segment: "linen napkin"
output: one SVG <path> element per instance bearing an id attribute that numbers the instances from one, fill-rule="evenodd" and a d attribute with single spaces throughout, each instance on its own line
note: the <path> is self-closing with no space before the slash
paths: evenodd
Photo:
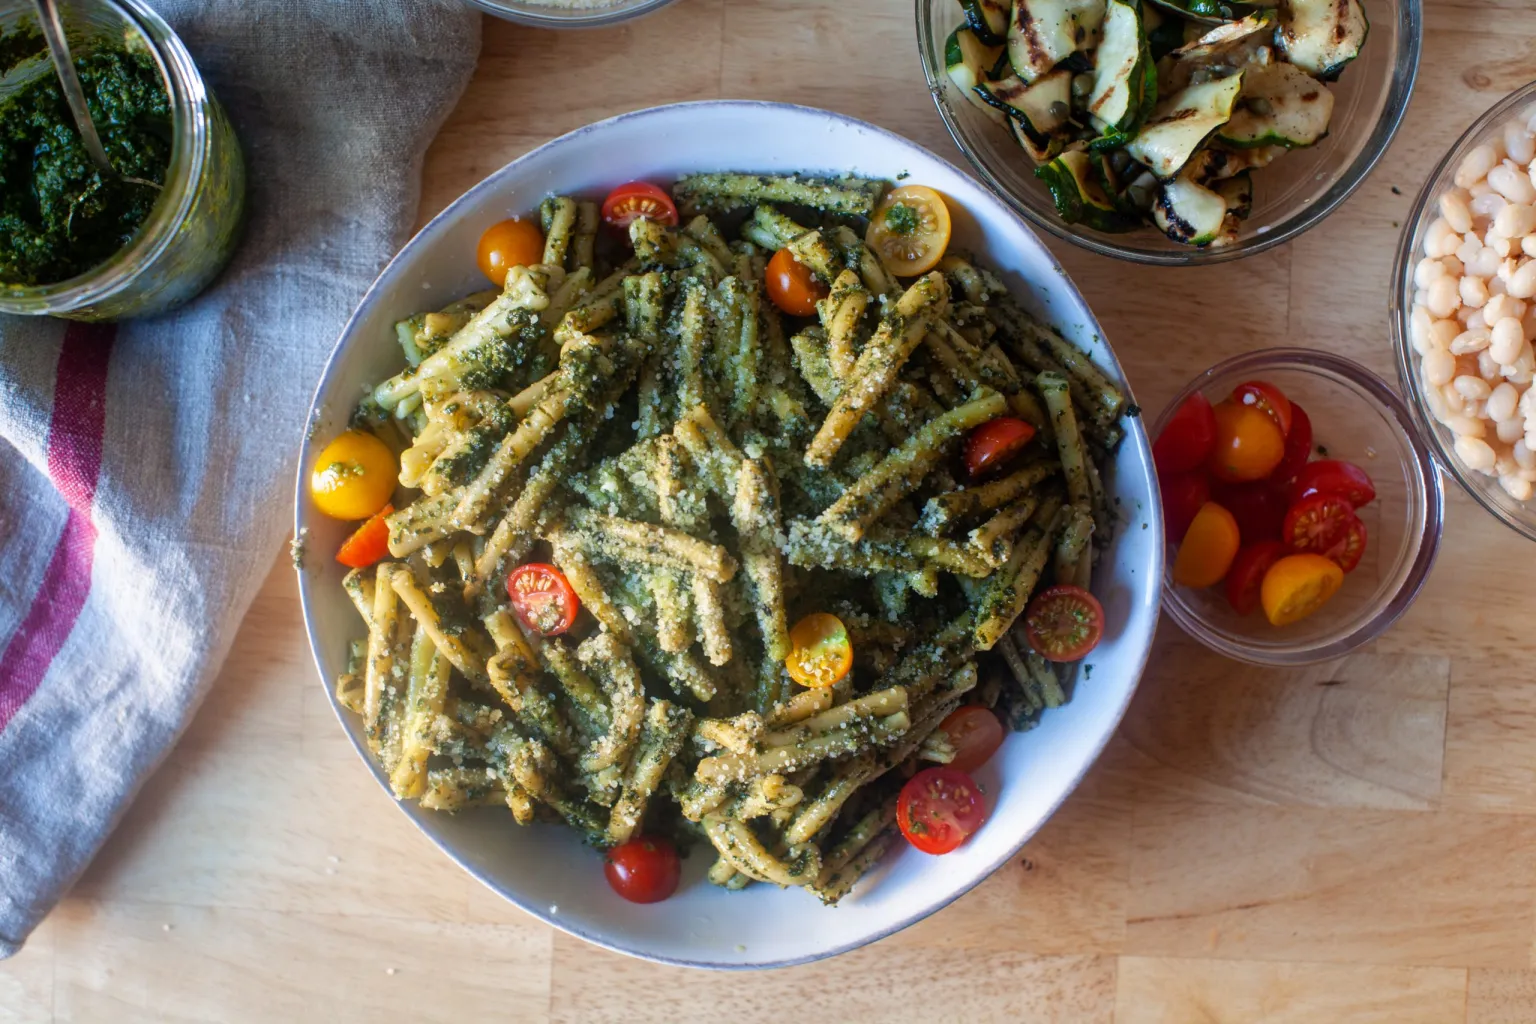
<path id="1" fill-rule="evenodd" d="M 291 482 L 308 404 L 325 356 L 367 285 L 404 240 L 416 216 L 422 155 L 473 71 L 479 50 L 479 15 L 455 0 L 153 0 L 186 44 L 234 123 L 244 148 L 250 183 L 246 235 L 229 268 L 202 296 L 181 310 L 153 319 L 94 327 L 38 318 L 0 317 L 0 958 L 12 955 L 97 851 L 139 787 L 186 725 L 224 657 L 252 597 L 289 529 Z"/>

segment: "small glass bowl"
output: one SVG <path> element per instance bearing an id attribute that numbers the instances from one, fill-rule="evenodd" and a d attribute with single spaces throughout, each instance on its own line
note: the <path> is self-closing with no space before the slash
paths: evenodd
<path id="1" fill-rule="evenodd" d="M 1008 133 L 974 106 L 948 78 L 944 57 L 946 39 L 964 20 L 957 0 L 915 0 L 918 45 L 930 92 L 949 133 L 985 183 L 1035 226 L 1091 251 L 1144 264 L 1177 266 L 1221 263 L 1262 252 L 1294 238 L 1324 219 L 1360 185 L 1389 145 L 1406 110 L 1418 69 L 1422 30 L 1421 0 L 1363 0 L 1372 26 L 1360 55 L 1329 88 L 1336 99 L 1329 135 L 1312 147 L 1290 151 L 1271 165 L 1254 172 L 1255 203 L 1234 244 L 1219 248 L 1197 248 L 1174 242 L 1152 226 L 1125 233 L 1108 233 L 1061 221 L 1048 191 L 1034 175 L 1035 165 Z"/>
<path id="2" fill-rule="evenodd" d="M 608 26 L 643 16 L 671 3 L 674 0 L 611 0 L 607 2 L 595 2 L 590 6 L 572 6 L 552 0 L 545 2 L 534 0 L 467 0 L 474 6 L 505 20 L 534 27 L 549 29 L 588 28 Z"/>
<path id="3" fill-rule="evenodd" d="M 1438 218 L 1438 196 L 1454 186 L 1454 174 L 1470 150 L 1499 136 L 1506 124 L 1517 119 L 1526 123 L 1536 116 L 1536 82 L 1513 92 L 1478 118 L 1447 152 L 1428 177 L 1405 224 L 1397 254 L 1391 291 L 1391 323 L 1399 378 L 1403 392 L 1408 396 L 1419 432 L 1430 444 L 1437 461 L 1479 504 L 1501 522 L 1528 539 L 1536 540 L 1536 501 L 1521 503 L 1510 496 L 1494 478 L 1465 467 L 1454 451 L 1455 434 L 1437 420 L 1426 403 L 1425 388 L 1418 370 L 1419 355 L 1413 348 L 1409 325 L 1415 289 L 1413 278 L 1428 227 Z"/>
<path id="4" fill-rule="evenodd" d="M 0 285 L 0 312 L 100 321 L 160 313 L 186 302 L 205 288 L 226 264 L 235 247 L 243 220 L 246 178 L 240 146 L 226 114 L 206 86 L 188 51 L 166 22 L 141 0 L 91 0 L 62 6 L 74 56 L 90 52 L 93 43 L 144 45 L 158 65 L 171 99 L 172 153 L 160 199 L 131 241 L 108 260 L 73 278 L 41 286 Z M 32 3 L 0 0 L 0 31 L 10 31 L 23 21 L 37 23 Z M 0 97 L 37 74 L 54 74 L 46 59 L 30 63 L 0 86 Z"/>
<path id="5" fill-rule="evenodd" d="M 1381 379 L 1355 362 L 1313 349 L 1268 349 L 1227 360 L 1200 374 L 1171 401 L 1151 432 L 1155 439 L 1182 402 L 1198 390 L 1214 404 L 1228 397 L 1235 386 L 1258 378 L 1272 383 L 1308 411 L 1314 430 L 1314 457 L 1341 458 L 1361 466 L 1372 476 L 1378 498 L 1358 511 L 1368 530 L 1368 544 L 1363 559 L 1325 609 L 1288 627 L 1271 627 L 1260 610 L 1242 617 L 1231 608 L 1221 584 L 1199 591 L 1172 582 L 1173 553 L 1168 554 L 1164 580 L 1164 608 L 1186 632 L 1222 655 L 1261 665 L 1302 665 L 1340 657 L 1383 634 L 1410 606 L 1426 581 L 1438 551 L 1443 525 L 1444 494 L 1435 466 L 1415 430 L 1409 408 Z"/>

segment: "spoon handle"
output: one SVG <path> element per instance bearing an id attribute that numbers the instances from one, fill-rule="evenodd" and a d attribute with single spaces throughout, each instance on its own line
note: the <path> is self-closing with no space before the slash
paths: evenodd
<path id="1" fill-rule="evenodd" d="M 117 173 L 108 156 L 89 113 L 84 91 L 73 63 L 56 0 L 33 0 L 45 38 L 67 102 L 77 126 L 83 144 L 91 160 L 102 172 L 116 178 Z"/>

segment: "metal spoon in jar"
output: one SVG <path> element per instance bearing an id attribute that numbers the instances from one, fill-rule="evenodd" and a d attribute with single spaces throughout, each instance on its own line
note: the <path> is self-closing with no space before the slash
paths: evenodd
<path id="1" fill-rule="evenodd" d="M 112 164 L 90 115 L 83 88 L 77 74 L 65 35 L 59 10 L 56 0 L 33 0 L 42 30 L 66 100 L 77 126 L 83 144 L 91 160 L 103 174 L 134 184 L 160 189 L 160 185 L 155 182 L 119 173 Z"/>

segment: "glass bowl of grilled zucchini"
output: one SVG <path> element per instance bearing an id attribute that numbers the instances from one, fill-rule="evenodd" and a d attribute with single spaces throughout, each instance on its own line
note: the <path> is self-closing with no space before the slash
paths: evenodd
<path id="1" fill-rule="evenodd" d="M 919 46 L 931 93 L 951 135 L 984 180 L 1036 226 L 1095 252 L 1149 264 L 1172 265 L 1223 262 L 1275 247 L 1318 223 L 1350 195 L 1386 150 L 1405 111 L 1417 72 L 1422 26 L 1419 0 L 1120 0 L 915 0 Z"/>

